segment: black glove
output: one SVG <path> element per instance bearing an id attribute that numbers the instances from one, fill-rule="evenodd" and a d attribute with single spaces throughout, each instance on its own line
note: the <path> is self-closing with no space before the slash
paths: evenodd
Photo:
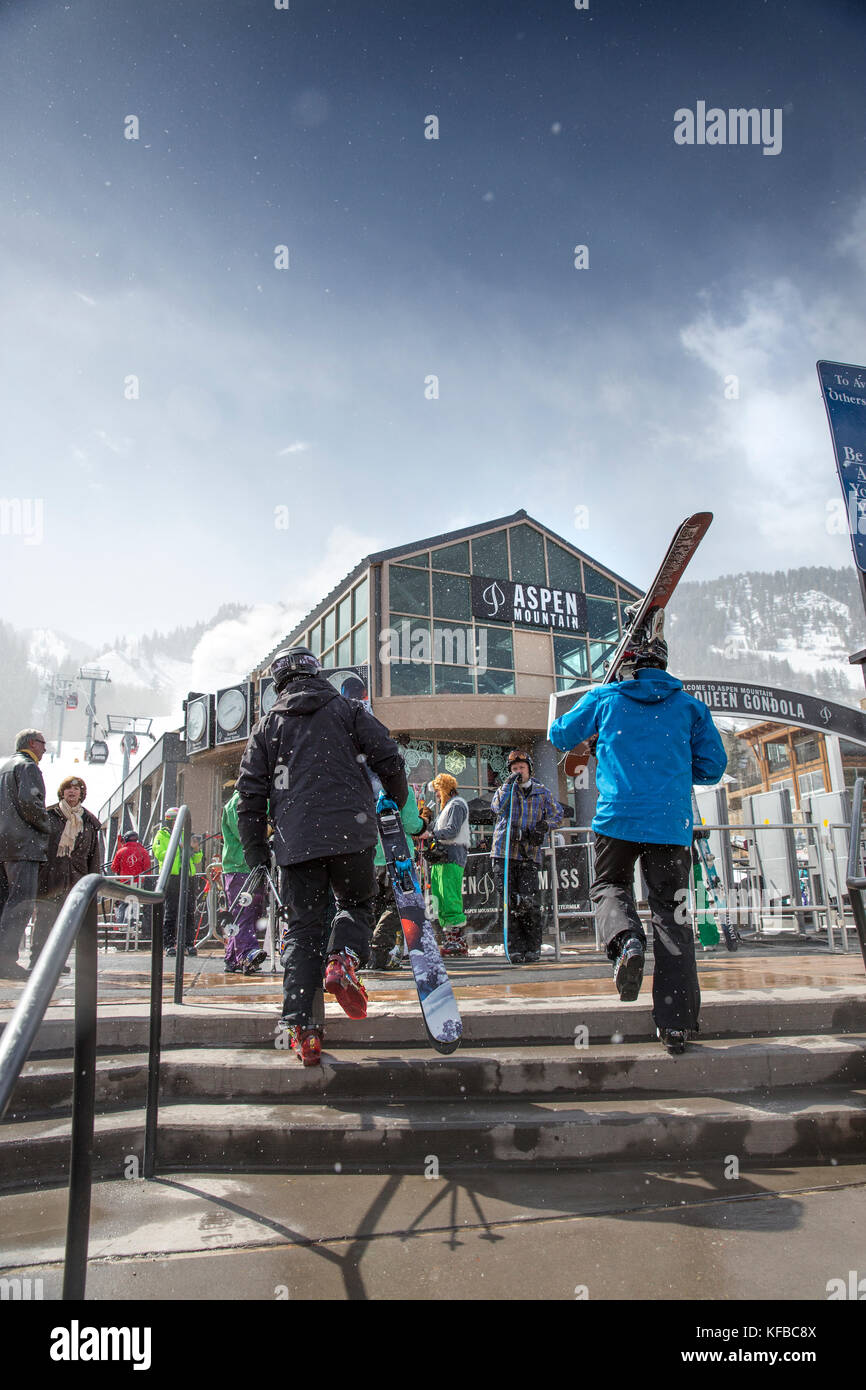
<path id="1" fill-rule="evenodd" d="M 269 848 L 265 845 L 256 845 L 258 846 L 244 847 L 243 852 L 246 863 L 249 870 L 261 867 L 270 867 L 271 858 Z"/>
<path id="2" fill-rule="evenodd" d="M 545 820 L 541 820 L 531 829 L 526 832 L 526 839 L 529 844 L 534 847 L 539 847 L 543 844 L 549 828 Z"/>

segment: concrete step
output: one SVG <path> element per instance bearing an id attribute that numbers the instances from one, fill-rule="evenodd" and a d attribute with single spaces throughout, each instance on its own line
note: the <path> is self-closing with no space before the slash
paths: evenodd
<path id="1" fill-rule="evenodd" d="M 299 1101 L 281 1104 L 170 1104 L 161 1108 L 158 1148 L 158 1171 L 295 1172 L 424 1171 L 434 1157 L 442 1173 L 521 1165 L 571 1168 L 598 1161 L 636 1162 L 693 1160 L 791 1162 L 861 1159 L 866 1155 L 866 1092 L 811 1086 L 768 1095 L 586 1098 L 542 1101 L 508 1100 L 415 1102 L 407 1104 L 313 1105 Z M 6 1190 L 63 1181 L 68 1168 L 69 1128 L 66 1119 L 6 1124 L 0 1130 L 0 1185 Z M 101 1177 L 139 1176 L 133 1162 L 142 1153 L 144 1113 L 140 1109 L 96 1117 L 94 1171 Z"/>
<path id="2" fill-rule="evenodd" d="M 278 1101 L 301 1099 L 455 1100 L 503 1097 L 566 1097 L 640 1093 L 666 1095 L 733 1094 L 814 1085 L 855 1088 L 866 1085 L 866 1034 L 712 1041 L 692 1044 L 683 1057 L 671 1057 L 658 1042 L 580 1047 L 551 1044 L 544 1047 L 462 1049 L 446 1058 L 421 1048 L 382 1052 L 364 1049 L 325 1051 L 321 1068 L 302 1068 L 292 1054 L 270 1049 L 210 1048 L 177 1048 L 162 1054 L 161 1100 Z M 71 1112 L 72 1059 L 40 1059 L 27 1063 L 6 1115 L 9 1121 Z M 101 1109 L 145 1104 L 147 1054 L 115 1054 L 100 1057 L 97 1072 L 97 1105 Z"/>
<path id="3" fill-rule="evenodd" d="M 509 999 L 483 997 L 459 999 L 464 1026 L 464 1046 L 573 1042 L 577 1030 L 586 1027 L 590 1044 L 645 1041 L 656 1038 L 648 990 L 635 1003 L 623 1005 L 612 991 L 610 996 L 580 995 L 577 983 L 574 995 Z M 705 996 L 701 1014 L 701 1036 L 707 1038 L 859 1033 L 866 1031 L 866 982 L 858 985 L 711 992 Z M 163 1045 L 169 1047 L 272 1045 L 278 1006 L 276 1001 L 269 1003 L 164 1006 Z M 350 1021 L 334 1003 L 326 1005 L 326 1038 L 328 1049 L 395 1048 L 426 1044 L 416 999 L 371 1004 L 367 1020 Z M 110 1052 L 147 1049 L 148 1015 L 145 1005 L 104 1005 L 98 1012 L 98 1046 Z M 73 1040 L 72 1008 L 58 1007 L 44 1020 L 31 1055 L 54 1055 L 71 1049 Z"/>

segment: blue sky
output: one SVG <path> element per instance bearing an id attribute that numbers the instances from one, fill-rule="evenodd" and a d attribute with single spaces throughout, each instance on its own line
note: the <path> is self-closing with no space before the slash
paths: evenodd
<path id="1" fill-rule="evenodd" d="M 848 539 L 827 529 L 827 506 L 840 494 L 813 364 L 819 356 L 862 363 L 866 354 L 866 126 L 861 71 L 866 9 L 846 0 L 737 0 L 724 4 L 589 3 L 385 5 L 295 0 L 282 12 L 270 0 L 19 3 L 0 8 L 0 170 L 0 389 L 3 397 L 2 496 L 44 499 L 44 542 L 0 536 L 3 616 L 19 625 L 57 627 L 93 641 L 204 617 L 228 600 L 262 605 L 255 644 L 287 627 L 367 551 L 524 508 L 634 582 L 647 582 L 677 520 L 698 507 L 717 513 L 693 575 L 851 561 Z M 697 103 L 782 110 L 782 152 L 766 157 L 759 146 L 677 146 L 673 113 Z M 589 269 L 574 269 L 575 245 L 589 246 Z M 289 246 L 289 270 L 274 268 L 275 246 Z M 124 139 L 126 116 L 139 118 L 139 140 Z M 429 114 L 439 117 L 439 140 L 423 138 Z M 439 377 L 439 399 L 424 399 L 425 378 Z M 139 399 L 124 398 L 128 376 L 138 377 Z M 575 508 L 588 508 L 588 528 L 575 527 Z"/>

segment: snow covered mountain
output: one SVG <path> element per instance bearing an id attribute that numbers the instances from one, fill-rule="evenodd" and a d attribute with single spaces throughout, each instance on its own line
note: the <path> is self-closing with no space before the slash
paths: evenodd
<path id="1" fill-rule="evenodd" d="M 673 599 L 666 624 L 673 672 L 689 680 L 702 677 L 756 682 L 786 687 L 857 706 L 865 691 L 860 668 L 849 666 L 848 655 L 866 647 L 866 620 L 855 570 L 813 566 L 773 573 L 752 572 L 705 581 L 681 583 Z"/>

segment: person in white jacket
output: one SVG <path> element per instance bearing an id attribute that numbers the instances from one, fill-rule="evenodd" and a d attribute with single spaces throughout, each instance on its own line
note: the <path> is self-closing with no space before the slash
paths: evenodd
<path id="1" fill-rule="evenodd" d="M 446 934 L 440 950 L 443 955 L 466 956 L 469 950 L 462 934 L 467 920 L 463 908 L 463 879 L 470 846 L 469 810 L 467 801 L 457 794 L 457 781 L 451 774 L 441 773 L 432 781 L 441 808 L 422 840 L 431 864 L 431 891 L 440 925 Z"/>

